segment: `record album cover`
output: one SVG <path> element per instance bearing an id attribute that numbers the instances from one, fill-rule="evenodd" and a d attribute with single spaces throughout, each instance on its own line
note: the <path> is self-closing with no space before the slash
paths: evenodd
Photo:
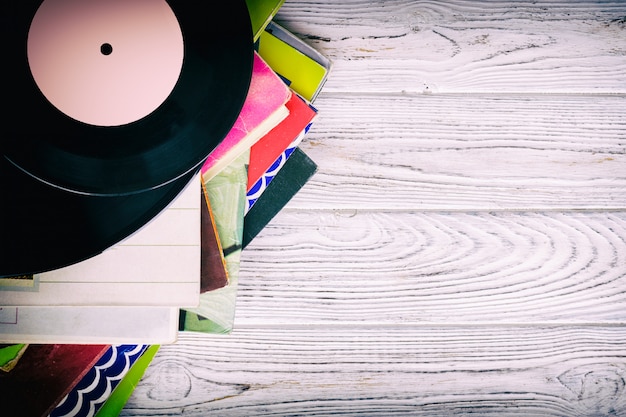
<path id="1" fill-rule="evenodd" d="M 241 111 L 233 127 L 222 141 L 208 156 L 201 169 L 201 173 L 204 181 L 210 180 L 274 127 L 288 115 L 286 104 L 291 95 L 291 91 L 264 60 L 255 52 L 252 76 L 249 90 Z"/>
<path id="2" fill-rule="evenodd" d="M 43 345 L 29 345 L 26 349 L 16 366 L 9 372 L 0 374 L 0 392 L 3 400 L 2 409 L 11 410 L 11 417 L 47 417 L 58 404 L 76 385 L 108 350 L 110 345 L 96 345 L 47 344 Z"/>
<path id="3" fill-rule="evenodd" d="M 308 130 L 309 125 L 295 139 L 276 159 L 257 181 L 249 187 L 246 196 L 247 200 L 246 207 L 246 215 L 253 206 L 267 189 L 272 180 L 273 180 L 303 139 Z"/>
<path id="4" fill-rule="evenodd" d="M 22 306 L 18 307 L 0 307 L 0 343 L 78 344 L 85 343 L 109 344 L 114 343 L 131 343 L 162 344 L 174 342 L 177 338 L 178 308 L 174 307 L 98 306 L 34 306 L 36 307 Z"/>
<path id="5" fill-rule="evenodd" d="M 265 28 L 277 13 L 283 4 L 285 0 L 246 0 L 251 22 L 253 34 L 253 40 L 256 42 Z"/>
<path id="6" fill-rule="evenodd" d="M 332 67 L 332 62 L 301 39 L 297 37 L 275 22 L 270 22 L 260 36 L 258 44 L 258 51 L 261 56 L 292 89 L 310 102 L 314 102 L 327 79 Z"/>
<path id="7" fill-rule="evenodd" d="M 252 207 L 245 216 L 244 222 L 243 239 L 242 245 L 244 249 L 261 231 L 286 205 L 293 197 L 311 178 L 317 171 L 317 164 L 306 155 L 306 153 L 297 147 L 271 182 L 263 194 Z"/>
<path id="8" fill-rule="evenodd" d="M 134 363 L 129 370 L 116 387 L 97 412 L 95 417 L 117 417 L 131 396 L 133 392 L 160 348 L 160 345 L 150 345 Z"/>
<path id="9" fill-rule="evenodd" d="M 28 345 L 23 343 L 18 343 L 14 344 L 0 344 L 0 371 L 7 372 L 11 371 L 15 366 L 19 360 L 26 349 Z"/>
<path id="10" fill-rule="evenodd" d="M 147 349 L 149 345 L 112 345 L 105 353 L 51 412 L 49 417 L 93 417 L 110 397 L 113 391 L 126 376 L 137 361 Z"/>
<path id="11" fill-rule="evenodd" d="M 181 310 L 179 329 L 183 330 L 210 333 L 228 333 L 232 331 L 234 322 L 239 271 L 242 246 L 243 223 L 246 199 L 247 171 L 249 160 L 250 150 L 248 149 L 223 170 L 214 177 L 204 182 L 206 194 L 213 211 L 216 226 L 225 259 L 229 279 L 226 286 L 201 294 L 199 307 Z"/>
<path id="12" fill-rule="evenodd" d="M 202 255 L 201 273 L 200 282 L 201 280 L 200 293 L 211 291 L 228 285 L 228 274 L 225 260 L 215 221 L 215 217 L 205 190 L 205 185 L 202 183 L 200 187 L 202 194 L 201 198 L 202 202 L 201 223 L 201 242 L 202 246 L 201 251 Z"/>
<path id="13" fill-rule="evenodd" d="M 253 186 L 278 158 L 301 134 L 313 121 L 317 114 L 317 110 L 308 102 L 297 94 L 293 93 L 286 105 L 289 111 L 288 116 L 284 119 L 275 127 L 260 139 L 251 147 L 250 154 L 250 163 L 248 169 L 248 191 Z"/>

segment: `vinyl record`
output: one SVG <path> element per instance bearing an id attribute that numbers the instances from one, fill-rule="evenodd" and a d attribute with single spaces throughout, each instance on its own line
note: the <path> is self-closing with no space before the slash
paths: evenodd
<path id="1" fill-rule="evenodd" d="M 42 272 L 67 266 L 95 256 L 135 232 L 163 210 L 195 176 L 206 157 L 230 130 L 245 100 L 252 70 L 253 48 L 249 17 L 244 0 L 223 3 L 221 13 L 228 18 L 228 26 L 216 21 L 216 14 L 203 3 L 155 0 L 28 0 L 8 3 L 0 16 L 4 40 L 3 77 L 8 86 L 1 116 L 3 129 L 0 138 L 0 277 Z M 137 26 L 153 30 L 141 31 L 140 42 L 173 51 L 175 58 L 163 88 L 159 68 L 141 68 L 141 77 L 148 77 L 148 86 L 108 101 L 108 108 L 98 107 L 102 99 L 90 89 L 100 75 L 108 87 L 97 90 L 102 94 L 119 79 L 132 88 L 134 79 L 123 75 L 129 70 L 126 64 L 94 75 L 60 53 L 53 43 L 41 50 L 52 55 L 50 64 L 29 62 L 29 34 L 42 39 L 59 27 L 47 28 L 34 18 L 37 12 L 50 13 L 39 6 L 53 6 L 52 14 L 86 4 L 97 9 L 95 15 L 107 15 L 111 8 L 136 7 L 126 15 L 134 23 L 112 24 L 112 28 Z M 113 30 L 110 37 L 104 37 L 91 44 L 102 59 L 114 58 L 123 51 L 128 37 Z M 142 14 L 149 16 L 162 14 L 172 30 L 163 39 L 160 26 L 149 20 L 140 24 L 135 19 Z M 84 36 L 89 39 L 91 27 L 97 26 L 90 17 L 93 10 L 82 10 Z M 147 105 L 142 104 L 144 93 L 152 87 L 161 92 Z M 45 80 L 47 69 L 60 76 L 62 82 L 54 83 Z M 88 78 L 87 87 L 78 88 L 70 81 Z M 137 51 L 140 61 L 149 56 L 159 58 L 153 49 L 144 54 Z M 81 30 L 63 27 L 76 39 Z M 162 3 L 160 11 L 145 12 L 156 3 Z M 75 102 L 63 102 L 72 93 L 80 99 Z M 31 32 L 32 27 L 41 26 L 41 33 Z M 82 107 L 91 111 L 82 114 Z"/>
<path id="2" fill-rule="evenodd" d="M 3 61 L 3 78 L 11 88 L 5 90 L 2 117 L 2 154 L 23 171 L 45 183 L 79 194 L 108 196 L 130 194 L 160 187 L 197 169 L 228 132 L 239 114 L 249 87 L 253 57 L 253 46 L 250 20 L 245 0 L 236 0 L 220 3 L 219 14 L 210 3 L 178 0 L 23 0 L 6 3 L 2 11 Z"/>
<path id="3" fill-rule="evenodd" d="M 2 193 L 0 208 L 0 276 L 10 276 L 42 272 L 66 266 L 94 256 L 132 234 L 170 204 L 195 175 L 189 173 L 161 187 L 123 196 L 93 196 L 77 194 L 49 186 L 18 169 L 4 158 L 0 158 L 0 189 Z"/>

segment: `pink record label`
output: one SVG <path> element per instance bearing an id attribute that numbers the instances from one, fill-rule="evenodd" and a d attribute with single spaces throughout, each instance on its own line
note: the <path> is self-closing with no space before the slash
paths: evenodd
<path id="1" fill-rule="evenodd" d="M 29 31 L 27 45 L 28 61 L 32 75 L 38 87 L 49 102 L 66 115 L 76 120 L 92 125 L 103 126 L 119 126 L 139 120 L 156 110 L 168 97 L 177 83 L 182 67 L 184 51 L 182 32 L 175 14 L 165 0 L 44 0 L 34 16 Z"/>

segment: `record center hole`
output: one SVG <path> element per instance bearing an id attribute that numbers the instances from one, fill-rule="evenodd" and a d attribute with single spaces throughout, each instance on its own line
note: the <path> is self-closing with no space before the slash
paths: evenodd
<path id="1" fill-rule="evenodd" d="M 108 43 L 103 43 L 100 48 L 100 50 L 102 54 L 107 56 L 111 54 L 113 50 L 112 45 Z"/>

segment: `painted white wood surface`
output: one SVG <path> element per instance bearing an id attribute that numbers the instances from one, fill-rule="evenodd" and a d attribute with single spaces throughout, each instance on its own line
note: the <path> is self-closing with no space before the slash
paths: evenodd
<path id="1" fill-rule="evenodd" d="M 333 60 L 333 71 L 316 104 L 321 115 L 301 146 L 321 168 L 311 181 L 244 251 L 234 333 L 225 336 L 182 334 L 178 344 L 163 346 L 123 411 L 122 416 L 312 416 L 377 415 L 626 416 L 626 1 L 375 1 L 287 0 L 276 20 Z"/>

